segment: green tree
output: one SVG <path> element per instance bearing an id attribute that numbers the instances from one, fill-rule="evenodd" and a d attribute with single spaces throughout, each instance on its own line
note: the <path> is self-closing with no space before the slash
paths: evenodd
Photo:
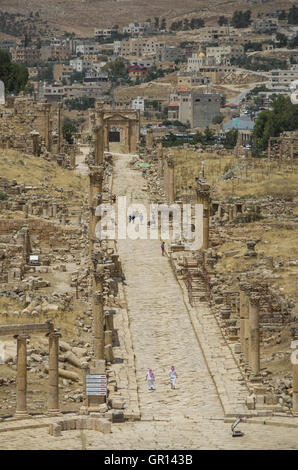
<path id="1" fill-rule="evenodd" d="M 259 115 L 255 123 L 253 134 L 256 150 L 262 151 L 267 148 L 269 137 L 278 137 L 283 131 L 292 131 L 298 128 L 298 105 L 292 104 L 290 98 L 280 95 L 278 96 L 274 95 L 272 99 L 271 110 L 262 111 Z"/>
<path id="2" fill-rule="evenodd" d="M 160 29 L 162 30 L 166 30 L 166 19 L 164 18 L 162 18 Z"/>
<path id="3" fill-rule="evenodd" d="M 244 12 L 242 10 L 238 11 L 236 10 L 233 15 L 231 22 L 232 26 L 236 28 L 246 28 L 250 25 L 251 21 L 251 12 L 252 11 L 248 10 Z"/>
<path id="4" fill-rule="evenodd" d="M 279 48 L 286 47 L 287 45 L 288 40 L 287 36 L 281 33 L 277 33 L 276 36 L 276 41 L 278 45 Z"/>
<path id="5" fill-rule="evenodd" d="M 77 128 L 74 121 L 68 118 L 64 118 L 63 122 L 62 127 L 63 136 L 66 141 L 68 144 L 72 144 L 74 143 L 73 136 L 77 131 Z"/>
<path id="6" fill-rule="evenodd" d="M 288 24 L 298 25 L 296 24 L 298 24 L 298 6 L 297 8 L 294 4 L 290 9 L 288 15 Z"/>
<path id="7" fill-rule="evenodd" d="M 220 26 L 227 25 L 228 23 L 228 19 L 224 16 L 220 16 L 218 20 L 218 25 Z"/>
<path id="8" fill-rule="evenodd" d="M 238 130 L 236 129 L 232 129 L 226 133 L 226 138 L 224 143 L 224 147 L 228 149 L 231 149 L 235 147 L 237 142 L 238 136 Z"/>
<path id="9" fill-rule="evenodd" d="M 0 80 L 4 81 L 6 91 L 12 93 L 18 94 L 20 91 L 24 90 L 27 84 L 29 75 L 27 67 L 21 64 L 16 64 L 12 63 L 9 55 L 6 51 L 0 50 Z"/>
<path id="10" fill-rule="evenodd" d="M 128 79 L 128 73 L 129 67 L 124 61 L 120 59 L 116 59 L 115 61 L 109 62 L 101 69 L 108 74 L 110 78 L 117 78 Z"/>

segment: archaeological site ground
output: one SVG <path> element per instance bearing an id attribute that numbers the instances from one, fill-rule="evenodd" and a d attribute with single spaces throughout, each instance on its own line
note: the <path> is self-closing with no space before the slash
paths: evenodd
<path id="1" fill-rule="evenodd" d="M 28 2 L 22 12 L 18 1 L 0 1 L 0 450 L 74 450 L 129 451 L 268 450 L 298 450 L 298 204 L 298 8 L 290 2 L 235 2 L 221 3 L 152 1 L 150 5 L 138 1 Z"/>

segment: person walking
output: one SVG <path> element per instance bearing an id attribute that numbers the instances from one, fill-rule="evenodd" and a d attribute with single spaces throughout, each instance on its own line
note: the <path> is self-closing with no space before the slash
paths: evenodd
<path id="1" fill-rule="evenodd" d="M 155 377 L 153 372 L 152 369 L 149 369 L 147 373 L 146 378 L 148 385 L 148 390 L 155 390 L 154 384 L 155 380 Z"/>
<path id="2" fill-rule="evenodd" d="M 163 241 L 161 245 L 162 256 L 164 256 L 165 248 L 165 242 Z"/>
<path id="3" fill-rule="evenodd" d="M 143 225 L 143 215 L 141 212 L 139 215 L 139 220 L 141 225 Z"/>
<path id="4" fill-rule="evenodd" d="M 171 366 L 170 374 L 168 375 L 170 375 L 170 379 L 171 389 L 175 389 L 177 374 L 174 366 Z"/>
<path id="5" fill-rule="evenodd" d="M 133 211 L 131 215 L 131 219 L 134 224 L 135 218 L 135 212 Z"/>

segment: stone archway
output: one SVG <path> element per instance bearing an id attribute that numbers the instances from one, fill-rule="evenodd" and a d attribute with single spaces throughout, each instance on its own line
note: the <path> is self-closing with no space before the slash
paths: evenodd
<path id="1" fill-rule="evenodd" d="M 138 111 L 117 111 L 103 110 L 104 138 L 104 146 L 106 151 L 110 151 L 110 142 L 118 142 L 122 145 L 124 153 L 134 153 L 138 152 L 140 120 Z"/>

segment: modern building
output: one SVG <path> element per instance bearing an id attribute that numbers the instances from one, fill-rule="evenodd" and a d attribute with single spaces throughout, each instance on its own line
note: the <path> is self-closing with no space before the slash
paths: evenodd
<path id="1" fill-rule="evenodd" d="M 193 53 L 192 56 L 187 59 L 187 72 L 195 72 L 199 71 L 200 67 L 204 66 L 215 65 L 216 65 L 216 61 L 215 57 L 206 57 L 205 53 L 201 52 L 202 53 Z"/>
<path id="2" fill-rule="evenodd" d="M 145 106 L 145 100 L 141 97 L 140 96 L 132 100 L 131 105 L 131 109 L 135 110 L 139 110 L 143 112 L 144 112 Z"/>
<path id="3" fill-rule="evenodd" d="M 278 19 L 276 18 L 258 18 L 260 19 L 256 19 L 253 23 L 253 28 L 254 32 L 259 33 L 264 33 L 268 32 L 272 33 L 277 32 L 278 28 Z"/>
<path id="4" fill-rule="evenodd" d="M 185 124 L 189 123 L 192 128 L 204 128 L 211 124 L 214 117 L 219 115 L 220 111 L 221 97 L 218 93 L 207 93 L 192 91 L 182 88 L 177 90 L 179 97 L 179 121 Z"/>
<path id="5" fill-rule="evenodd" d="M 253 137 L 254 121 L 252 121 L 250 117 L 245 115 L 241 115 L 239 118 L 235 118 L 226 123 L 224 123 L 222 127 L 223 133 L 226 133 L 231 130 L 238 130 L 239 136 L 240 136 L 240 140 L 242 145 L 251 145 L 252 143 Z"/>
<path id="6" fill-rule="evenodd" d="M 97 39 L 102 39 L 111 38 L 112 34 L 117 32 L 117 29 L 113 29 L 111 28 L 109 29 L 95 29 L 94 32 L 94 37 Z"/>
<path id="7" fill-rule="evenodd" d="M 80 53 L 83 55 L 91 54 L 95 54 L 99 52 L 99 46 L 96 44 L 77 44 L 76 47 L 76 54 Z"/>
<path id="8" fill-rule="evenodd" d="M 178 72 L 177 77 L 177 86 L 180 88 L 187 88 L 189 89 L 194 87 L 206 85 L 210 83 L 210 79 L 208 77 L 204 77 L 203 75 L 198 72 Z"/>
<path id="9" fill-rule="evenodd" d="M 277 69 L 269 71 L 269 88 L 273 91 L 289 91 L 289 88 L 292 81 L 298 80 L 298 69 L 297 64 L 292 66 L 290 70 L 281 70 Z"/>
<path id="10" fill-rule="evenodd" d="M 133 22 L 128 25 L 129 26 L 123 27 L 123 33 L 132 35 L 135 34 L 141 34 L 145 32 L 151 32 L 152 30 L 152 26 L 150 22 L 146 22 L 142 23 Z"/>
<path id="11" fill-rule="evenodd" d="M 11 56 L 12 58 L 12 62 L 17 63 L 29 63 L 27 64 L 34 63 L 40 61 L 40 50 L 36 48 L 24 47 L 16 47 L 18 48 L 14 48 L 10 49 Z"/>

